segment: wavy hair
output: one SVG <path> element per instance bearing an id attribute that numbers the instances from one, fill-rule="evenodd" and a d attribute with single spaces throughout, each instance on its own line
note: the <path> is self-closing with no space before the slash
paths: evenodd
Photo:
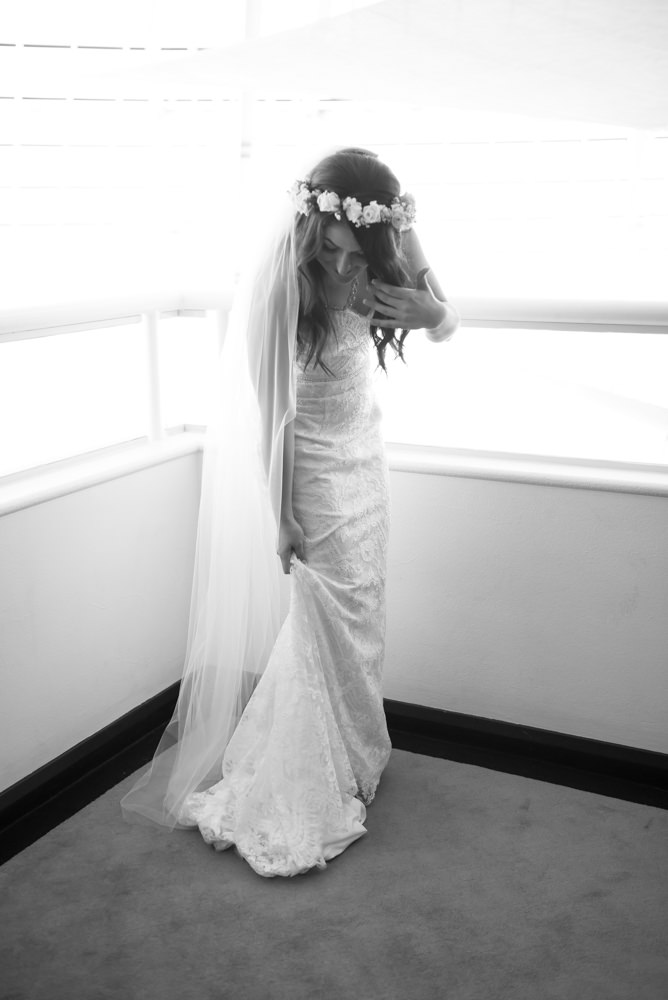
<path id="1" fill-rule="evenodd" d="M 327 368 L 321 357 L 327 338 L 334 333 L 332 318 L 327 309 L 323 270 L 316 259 L 323 246 L 326 228 L 332 217 L 329 213 L 311 211 L 308 216 L 300 215 L 295 224 L 300 305 L 297 342 L 300 355 L 305 358 L 305 363 Z M 372 152 L 356 148 L 347 148 L 330 155 L 317 164 L 306 178 L 310 186 L 337 193 L 341 199 L 351 196 L 366 205 L 373 200 L 387 205 L 402 192 L 395 174 Z M 373 277 L 394 285 L 407 287 L 411 285 L 401 244 L 401 234 L 389 223 L 356 228 L 348 223 L 358 242 L 366 260 L 369 282 Z M 409 331 L 383 328 L 373 322 L 374 317 L 381 318 L 381 314 L 373 314 L 370 331 L 377 353 L 380 367 L 386 372 L 385 353 L 389 345 L 403 361 L 403 345 Z"/>

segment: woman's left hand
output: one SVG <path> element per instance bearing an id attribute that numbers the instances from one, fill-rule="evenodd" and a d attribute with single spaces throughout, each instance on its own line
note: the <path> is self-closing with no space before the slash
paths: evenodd
<path id="1" fill-rule="evenodd" d="M 379 318 L 373 318 L 372 322 L 377 326 L 399 329 L 431 329 L 439 326 L 445 318 L 447 311 L 446 303 L 439 300 L 434 294 L 427 279 L 428 267 L 418 273 L 415 289 L 391 285 L 374 278 L 366 291 L 363 302 L 372 310 L 383 315 Z"/>

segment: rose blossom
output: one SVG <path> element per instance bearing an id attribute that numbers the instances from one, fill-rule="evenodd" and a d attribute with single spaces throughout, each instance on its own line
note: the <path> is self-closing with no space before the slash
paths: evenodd
<path id="1" fill-rule="evenodd" d="M 343 206 L 347 219 L 354 224 L 359 220 L 362 214 L 362 204 L 353 197 L 348 197 L 343 201 Z"/>
<path id="2" fill-rule="evenodd" d="M 294 203 L 297 210 L 304 215 L 308 215 L 310 208 L 309 200 L 311 196 L 307 186 L 301 186 L 299 189 L 293 192 Z"/>
<path id="3" fill-rule="evenodd" d="M 381 209 L 379 204 L 374 200 L 364 207 L 362 212 L 362 216 L 366 225 L 368 225 L 379 222 L 381 218 Z"/>
<path id="4" fill-rule="evenodd" d="M 318 207 L 321 212 L 338 212 L 341 207 L 340 197 L 334 192 L 326 191 L 319 195 L 317 199 Z"/>

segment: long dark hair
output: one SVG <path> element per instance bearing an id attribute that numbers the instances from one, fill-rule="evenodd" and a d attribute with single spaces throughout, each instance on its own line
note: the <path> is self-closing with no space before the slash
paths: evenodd
<path id="1" fill-rule="evenodd" d="M 296 225 L 298 276 L 300 299 L 297 347 L 307 366 L 310 362 L 327 370 L 321 356 L 326 340 L 333 332 L 333 323 L 326 305 L 323 271 L 316 259 L 323 245 L 326 227 L 332 215 L 312 210 L 307 216 L 299 215 Z M 355 148 L 347 148 L 330 155 L 317 164 L 306 178 L 310 186 L 337 193 L 341 199 L 352 196 L 365 205 L 374 200 L 388 206 L 401 191 L 399 182 L 394 174 L 372 151 Z M 401 234 L 390 224 L 378 224 L 357 228 L 348 223 L 360 246 L 366 260 L 369 281 L 375 277 L 390 284 L 408 287 L 410 282 L 401 245 Z M 386 371 L 385 354 L 388 344 L 403 361 L 403 344 L 409 330 L 398 331 L 377 326 L 372 319 L 370 330 L 377 352 L 379 364 Z"/>

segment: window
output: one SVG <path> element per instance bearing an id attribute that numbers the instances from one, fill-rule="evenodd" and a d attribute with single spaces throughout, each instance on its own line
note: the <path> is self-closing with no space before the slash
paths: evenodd
<path id="1" fill-rule="evenodd" d="M 142 336 L 135 326 L 84 331 L 0 344 L 0 424 L 4 429 L 0 451 L 0 476 L 142 436 L 147 432 L 146 397 Z"/>
<path id="2" fill-rule="evenodd" d="M 187 6 L 165 3 L 157 24 L 150 4 L 117 5 L 109 22 L 85 3 L 71 0 L 65 11 L 41 4 L 39 39 L 34 34 L 35 18 L 19 5 L 5 18 L 1 50 L 17 71 L 15 89 L 0 94 L 0 233 L 5 311 L 142 295 L 149 310 L 163 293 L 218 291 L 232 284 L 244 241 L 254 241 L 294 177 L 306 168 L 315 148 L 358 144 L 378 150 L 417 198 L 419 236 L 447 294 L 455 303 L 495 299 L 664 303 L 668 255 L 668 133 L 503 115 L 362 100 L 256 100 L 202 79 L 178 90 L 168 68 L 209 46 L 238 43 L 246 29 L 246 4 L 196 0 Z M 433 346 L 416 334 L 409 336 L 406 368 L 393 364 L 389 380 L 380 379 L 388 439 L 445 446 L 666 464 L 666 395 L 659 373 L 666 370 L 668 336 L 599 330 L 497 329 L 464 328 L 449 345 Z M 145 348 L 140 324 L 3 343 L 0 336 L 0 420 L 13 430 L 0 458 L 0 473 L 145 435 Z M 200 386 L 210 378 L 216 318 L 164 319 L 159 325 L 163 418 L 167 427 L 204 422 Z M 254 31 L 269 33 L 362 5 L 357 0 L 283 5 L 286 19 L 276 22 L 275 5 L 256 3 Z M 163 67 L 149 78 L 138 71 L 152 64 Z"/>
<path id="3" fill-rule="evenodd" d="M 408 364 L 394 363 L 388 366 L 389 376 L 378 376 L 378 389 L 384 407 L 386 439 L 394 442 L 491 451 L 648 464 L 668 465 L 668 404 L 665 374 L 668 369 L 668 336 L 584 330 L 466 329 L 445 345 L 433 345 L 420 336 L 409 335 L 405 352 Z"/>

